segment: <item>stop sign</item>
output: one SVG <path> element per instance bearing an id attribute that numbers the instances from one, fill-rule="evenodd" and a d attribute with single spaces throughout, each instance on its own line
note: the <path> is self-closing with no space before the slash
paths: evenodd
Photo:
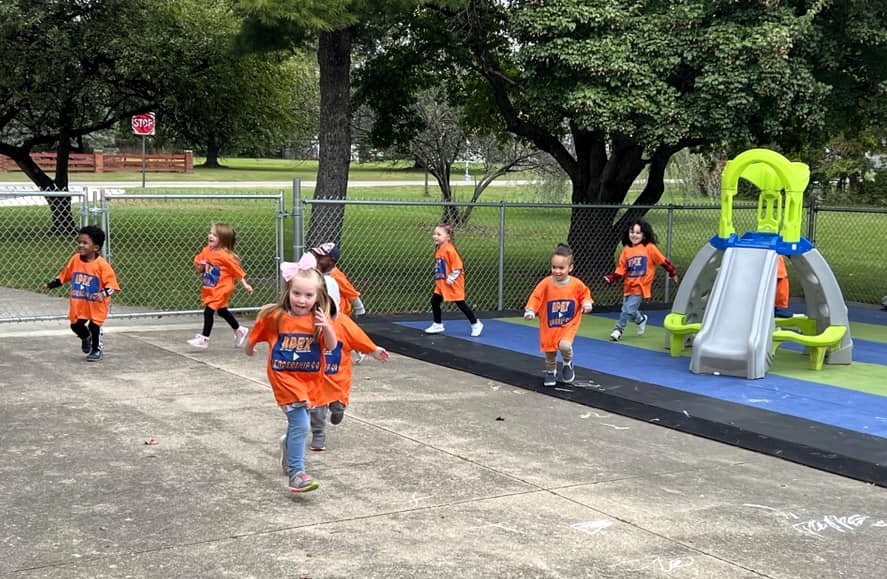
<path id="1" fill-rule="evenodd" d="M 139 114 L 134 115 L 131 120 L 131 124 L 133 131 L 136 135 L 146 136 L 155 135 L 155 113 L 151 112 Z"/>

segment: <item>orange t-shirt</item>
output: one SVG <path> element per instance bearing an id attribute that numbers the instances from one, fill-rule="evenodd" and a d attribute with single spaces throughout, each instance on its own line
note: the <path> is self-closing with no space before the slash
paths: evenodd
<path id="1" fill-rule="evenodd" d="M 570 276 L 564 285 L 556 283 L 553 277 L 549 276 L 537 284 L 525 306 L 525 310 L 531 310 L 539 317 L 540 329 L 540 351 L 545 352 L 557 351 L 559 342 L 564 339 L 572 341 L 581 322 L 583 302 L 593 302 L 589 289 L 580 279 Z"/>
<path id="2" fill-rule="evenodd" d="M 79 319 L 89 320 L 98 325 L 102 325 L 107 317 L 111 298 L 100 293 L 105 289 L 121 290 L 115 273 L 109 263 L 101 256 L 90 262 L 82 261 L 80 254 L 75 254 L 58 275 L 58 279 L 63 283 L 71 281 L 69 309 L 69 319 L 73 324 Z"/>
<path id="3" fill-rule="evenodd" d="M 623 246 L 615 272 L 619 275 L 624 277 L 624 295 L 641 295 L 645 298 L 650 298 L 652 285 L 656 271 L 656 267 L 667 262 L 666 258 L 653 243 L 632 246 Z"/>
<path id="4" fill-rule="evenodd" d="M 248 335 L 248 342 L 251 347 L 260 342 L 265 342 L 269 344 L 267 367 L 267 375 L 276 400 L 280 406 L 297 402 L 310 402 L 310 394 L 317 390 L 322 380 L 324 361 L 321 345 L 314 338 L 314 315 L 294 316 L 286 312 L 274 311 L 257 319 L 254 326 Z"/>
<path id="5" fill-rule="evenodd" d="M 781 308 L 788 309 L 789 307 L 790 289 L 786 265 L 783 255 L 778 255 L 777 266 L 777 281 L 775 299 L 775 308 Z"/>
<path id="6" fill-rule="evenodd" d="M 215 310 L 228 307 L 230 298 L 235 288 L 235 280 L 242 280 L 245 276 L 245 272 L 241 265 L 239 260 L 234 253 L 224 249 L 210 249 L 207 245 L 194 259 L 195 267 L 200 267 L 202 262 L 206 262 L 203 266 L 201 297 L 203 304 Z"/>
<path id="7" fill-rule="evenodd" d="M 352 309 L 352 301 L 361 295 L 343 272 L 338 267 L 334 267 L 329 274 L 338 283 L 340 293 L 339 314 L 345 316 L 350 316 Z"/>
<path id="8" fill-rule="evenodd" d="M 347 406 L 349 402 L 353 367 L 351 354 L 354 349 L 365 354 L 371 354 L 376 351 L 378 347 L 366 333 L 350 317 L 340 315 L 336 317 L 334 325 L 336 334 L 339 340 L 335 349 L 324 352 L 326 365 L 324 371 L 324 378 L 318 390 L 312 393 L 311 401 L 314 406 L 323 406 L 335 401 L 340 401 Z"/>
<path id="9" fill-rule="evenodd" d="M 435 261 L 434 272 L 435 286 L 434 293 L 440 294 L 447 302 L 461 301 L 465 300 L 465 273 L 461 257 L 454 245 L 448 242 L 436 248 L 434 257 Z M 446 283 L 446 279 L 453 270 L 460 270 L 460 274 L 452 285 Z"/>

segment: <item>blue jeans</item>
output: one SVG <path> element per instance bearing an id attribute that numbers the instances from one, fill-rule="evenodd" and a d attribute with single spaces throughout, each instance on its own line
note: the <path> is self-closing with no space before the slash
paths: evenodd
<path id="1" fill-rule="evenodd" d="M 622 332 L 629 321 L 636 323 L 640 323 L 643 319 L 643 314 L 639 312 L 639 308 L 643 300 L 643 295 L 626 295 L 623 299 L 621 312 L 615 327 L 618 331 Z"/>
<path id="2" fill-rule="evenodd" d="M 305 406 L 289 407 L 286 411 L 285 410 L 288 424 L 287 437 L 287 461 L 290 472 L 293 473 L 305 470 L 305 446 L 307 437 L 309 430 L 309 415 L 308 410 Z"/>

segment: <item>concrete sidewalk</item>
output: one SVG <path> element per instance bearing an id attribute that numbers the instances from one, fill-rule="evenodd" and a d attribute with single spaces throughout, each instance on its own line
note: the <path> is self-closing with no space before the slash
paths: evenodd
<path id="1" fill-rule="evenodd" d="M 277 440 L 286 427 L 265 379 L 265 356 L 249 358 L 233 348 L 229 328 L 217 323 L 209 351 L 190 351 L 184 342 L 199 328 L 199 319 L 166 318 L 158 320 L 110 320 L 104 361 L 89 365 L 65 322 L 0 325 L 0 577 L 141 577 L 441 578 L 445 577 L 748 578 L 880 577 L 887 540 L 887 493 L 884 489 L 401 356 L 384 365 L 371 360 L 356 368 L 352 403 L 341 426 L 330 427 L 325 453 L 308 453 L 308 469 L 321 485 L 316 492 L 289 498 L 277 456 Z"/>

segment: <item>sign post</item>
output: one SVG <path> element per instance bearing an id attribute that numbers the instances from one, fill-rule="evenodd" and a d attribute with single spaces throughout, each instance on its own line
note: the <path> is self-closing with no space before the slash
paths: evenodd
<path id="1" fill-rule="evenodd" d="M 146 137 L 154 135 L 156 127 L 155 116 L 153 112 L 134 115 L 131 120 L 131 124 L 134 134 L 142 136 L 142 187 L 145 188 L 146 160 Z"/>

